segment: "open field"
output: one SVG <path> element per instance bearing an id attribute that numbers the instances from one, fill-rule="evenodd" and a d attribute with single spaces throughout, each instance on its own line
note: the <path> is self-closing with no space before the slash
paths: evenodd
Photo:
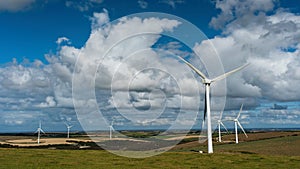
<path id="1" fill-rule="evenodd" d="M 0 159 L 1 163 L 0 168 L 76 168 L 246 168 L 252 168 L 250 169 L 259 168 L 299 168 L 300 157 L 271 156 L 252 154 L 232 154 L 218 153 L 210 155 L 206 154 L 201 154 L 194 152 L 167 152 L 160 155 L 142 159 L 132 159 L 124 157 L 120 157 L 103 150 L 69 150 L 25 149 L 0 149 Z"/>
<path id="2" fill-rule="evenodd" d="M 266 138 L 259 140 L 243 142 L 238 143 L 240 144 L 231 143 L 227 144 L 221 143 L 216 143 L 214 144 L 214 148 L 215 152 L 221 153 L 248 154 L 272 155 L 283 156 L 299 156 L 300 158 L 300 135 L 292 135 L 288 136 L 285 136 L 267 139 Z M 177 145 L 177 146 L 173 148 L 173 151 L 195 151 L 202 150 L 206 151 L 206 145 L 200 144 L 196 141 L 192 141 L 181 145 Z"/>
<path id="3" fill-rule="evenodd" d="M 62 150 L 15 148 L 0 148 L 0 168 L 252 168 L 299 168 L 300 160 L 300 132 L 270 132 L 268 133 L 253 133 L 249 134 L 249 141 L 245 140 L 237 145 L 232 143 L 214 143 L 215 154 L 201 154 L 197 151 L 202 150 L 206 151 L 206 144 L 201 144 L 192 137 L 186 138 L 185 142 L 174 147 L 171 151 L 163 153 L 159 155 L 147 158 L 137 159 L 122 157 L 115 155 L 103 150 Z M 227 135 L 223 138 L 230 137 L 232 137 L 232 135 Z"/>

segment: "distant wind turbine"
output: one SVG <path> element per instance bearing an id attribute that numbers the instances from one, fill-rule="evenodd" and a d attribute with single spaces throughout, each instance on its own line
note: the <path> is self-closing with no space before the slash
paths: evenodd
<path id="1" fill-rule="evenodd" d="M 42 129 L 41 124 L 41 120 L 39 123 L 39 126 L 35 133 L 38 133 L 38 138 L 37 143 L 40 144 L 40 138 L 41 132 L 45 134 L 45 133 Z"/>
<path id="2" fill-rule="evenodd" d="M 221 119 L 222 119 L 223 110 L 220 114 L 219 120 L 218 121 L 218 125 L 219 139 L 218 141 L 221 142 L 222 141 L 221 138 L 221 124 L 227 132 L 228 134 L 228 131 Z"/>
<path id="3" fill-rule="evenodd" d="M 110 133 L 109 134 L 110 141 L 112 138 L 112 134 L 114 133 L 112 133 L 114 130 L 113 126 L 114 120 L 113 120 L 110 125 L 109 128 L 110 132 L 109 130 Z"/>
<path id="4" fill-rule="evenodd" d="M 238 144 L 238 135 L 237 124 L 239 126 L 247 138 L 248 138 L 248 137 L 245 131 L 242 126 L 238 120 L 242 111 L 243 105 L 243 103 L 240 108 L 240 110 L 237 117 L 233 120 L 235 124 L 235 130 L 236 144 Z"/>
<path id="5" fill-rule="evenodd" d="M 205 86 L 205 99 L 204 116 L 204 120 L 207 114 L 207 128 L 208 146 L 208 153 L 213 153 L 212 137 L 211 122 L 210 103 L 210 87 L 211 83 L 218 81 L 219 81 L 238 71 L 244 68 L 250 64 L 246 64 L 242 66 L 228 72 L 222 75 L 216 77 L 212 79 L 210 79 L 204 75 L 201 71 L 196 68 L 191 64 L 181 57 L 179 55 L 178 57 L 193 70 L 202 78 L 202 82 Z"/>
<path id="6" fill-rule="evenodd" d="M 69 138 L 70 128 L 74 127 L 71 125 L 71 126 L 66 123 L 65 124 L 67 128 L 67 138 Z"/>

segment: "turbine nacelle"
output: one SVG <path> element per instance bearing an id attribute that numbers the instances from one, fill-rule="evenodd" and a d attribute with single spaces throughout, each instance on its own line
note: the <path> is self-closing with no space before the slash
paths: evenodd
<path id="1" fill-rule="evenodd" d="M 212 82 L 212 80 L 207 78 L 203 78 L 202 81 L 203 84 L 210 85 Z"/>

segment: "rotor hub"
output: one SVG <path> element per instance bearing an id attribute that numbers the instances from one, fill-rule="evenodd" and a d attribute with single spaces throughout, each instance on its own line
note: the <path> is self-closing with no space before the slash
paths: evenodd
<path id="1" fill-rule="evenodd" d="M 202 82 L 203 84 L 210 85 L 211 84 L 211 80 L 209 79 L 203 79 Z"/>

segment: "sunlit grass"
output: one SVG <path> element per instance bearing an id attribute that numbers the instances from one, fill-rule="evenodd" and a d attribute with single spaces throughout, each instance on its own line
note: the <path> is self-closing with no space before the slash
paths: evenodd
<path id="1" fill-rule="evenodd" d="M 36 149 L 0 149 L 0 154 L 1 168 L 104 168 L 172 168 L 233 168 L 294 168 L 299 167 L 300 157 L 275 156 L 271 156 L 252 154 L 228 154 L 224 153 L 208 154 L 201 154 L 194 152 L 168 152 L 155 156 L 147 158 L 137 159 L 117 156 L 106 151 L 102 150 L 58 150 Z"/>
<path id="2" fill-rule="evenodd" d="M 198 150 L 207 148 L 205 147 L 191 147 L 177 151 L 171 151 L 147 158 L 143 158 L 137 159 L 118 156 L 103 150 L 56 150 L 42 149 L 0 148 L 0 168 L 84 168 L 86 169 L 91 168 L 226 168 L 243 168 L 247 169 L 264 168 L 299 168 L 300 160 L 300 156 L 292 156 L 294 152 L 299 152 L 299 146 L 300 136 L 294 136 L 292 137 L 285 137 L 249 142 L 243 142 L 237 145 L 235 144 L 214 145 L 215 150 L 215 154 L 201 154 L 195 151 Z M 288 152 L 292 154 L 284 154 Z"/>

